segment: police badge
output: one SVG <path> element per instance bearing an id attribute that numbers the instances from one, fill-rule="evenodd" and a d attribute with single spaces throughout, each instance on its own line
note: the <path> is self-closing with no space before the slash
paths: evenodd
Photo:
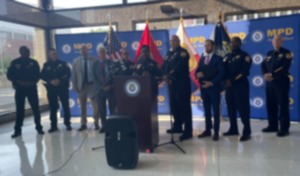
<path id="1" fill-rule="evenodd" d="M 183 50 L 180 54 L 181 57 L 186 57 L 187 55 L 188 54 L 184 51 Z"/>
<path id="2" fill-rule="evenodd" d="M 17 64 L 15 65 L 16 69 L 20 69 L 21 67 L 21 65 L 19 64 Z"/>

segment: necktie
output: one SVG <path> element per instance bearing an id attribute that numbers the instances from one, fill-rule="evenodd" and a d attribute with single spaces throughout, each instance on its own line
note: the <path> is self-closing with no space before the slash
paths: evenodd
<path id="1" fill-rule="evenodd" d="M 89 82 L 88 79 L 88 62 L 86 58 L 84 58 L 84 83 L 88 83 Z"/>
<path id="2" fill-rule="evenodd" d="M 207 55 L 205 61 L 205 65 L 208 65 L 209 63 L 209 55 Z"/>

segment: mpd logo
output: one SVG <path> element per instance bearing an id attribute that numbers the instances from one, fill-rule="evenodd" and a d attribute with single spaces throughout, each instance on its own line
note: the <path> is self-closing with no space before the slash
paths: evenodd
<path id="1" fill-rule="evenodd" d="M 62 47 L 62 49 L 63 53 L 68 54 L 71 52 L 71 46 L 67 44 L 64 44 Z"/>
<path id="2" fill-rule="evenodd" d="M 259 31 L 255 31 L 252 35 L 252 40 L 255 42 L 261 42 L 263 40 L 264 36 L 263 32 Z"/>
<path id="3" fill-rule="evenodd" d="M 141 90 L 141 87 L 139 82 L 133 79 L 131 79 L 127 81 L 126 82 L 124 86 L 124 90 L 125 92 L 128 96 L 133 97 L 138 96 Z"/>
<path id="4" fill-rule="evenodd" d="M 257 65 L 260 65 L 263 61 L 263 55 L 259 54 L 254 54 L 252 58 L 253 59 L 253 63 Z"/>
<path id="5" fill-rule="evenodd" d="M 252 81 L 252 82 L 255 87 L 259 87 L 263 85 L 263 78 L 259 76 L 255 76 Z"/>
<path id="6" fill-rule="evenodd" d="M 75 101 L 73 99 L 69 99 L 69 107 L 71 108 L 75 107 Z"/>
<path id="7" fill-rule="evenodd" d="M 132 43 L 132 48 L 135 52 L 137 50 L 139 46 L 139 42 L 137 41 L 136 41 Z"/>
<path id="8" fill-rule="evenodd" d="M 263 99 L 261 97 L 257 97 L 255 98 L 251 101 L 251 105 L 256 108 L 260 108 L 263 107 L 264 103 Z"/>

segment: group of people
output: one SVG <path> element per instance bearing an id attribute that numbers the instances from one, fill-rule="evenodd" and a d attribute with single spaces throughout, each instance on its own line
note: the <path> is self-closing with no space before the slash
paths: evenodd
<path id="1" fill-rule="evenodd" d="M 170 102 L 170 112 L 174 119 L 173 125 L 166 133 L 181 133 L 180 140 L 187 140 L 193 137 L 191 101 L 191 82 L 189 68 L 189 52 L 180 46 L 180 38 L 174 34 L 170 40 L 171 49 L 167 54 L 161 69 L 151 57 L 149 46 L 143 46 L 140 57 L 136 64 L 132 63 L 126 50 L 121 51 L 121 59 L 115 61 L 110 59 L 104 46 L 97 46 L 98 59 L 90 56 L 88 47 L 84 44 L 81 49 L 81 55 L 73 61 L 72 71 L 66 62 L 59 60 L 55 49 L 51 49 L 49 53 L 49 59 L 44 65 L 41 72 L 38 63 L 30 57 L 30 51 L 25 45 L 20 48 L 21 57 L 13 60 L 6 75 L 15 88 L 16 116 L 15 130 L 12 138 L 20 136 L 24 115 L 25 98 L 27 97 L 32 108 L 37 132 L 40 134 L 44 134 L 40 120 L 39 103 L 37 89 L 37 82 L 42 79 L 47 89 L 47 96 L 49 101 L 51 126 L 49 133 L 57 131 L 57 111 L 59 107 L 58 101 L 60 99 L 64 114 L 64 123 L 68 131 L 72 130 L 70 121 L 69 94 L 69 81 L 71 77 L 73 89 L 78 93 L 81 111 L 81 125 L 78 131 L 87 130 L 87 99 L 89 98 L 92 104 L 94 123 L 94 128 L 101 133 L 105 132 L 105 123 L 107 116 L 107 101 L 110 114 L 116 114 L 114 90 L 114 77 L 135 75 L 140 76 L 151 76 L 152 81 L 157 87 L 162 81 L 168 85 Z M 242 43 L 241 38 L 233 37 L 231 41 L 231 52 L 222 57 L 215 54 L 214 40 L 205 40 L 205 49 L 194 76 L 199 80 L 201 95 L 203 102 L 205 114 L 205 130 L 197 137 L 202 138 L 212 136 L 212 128 L 214 132 L 212 139 L 215 141 L 219 140 L 220 118 L 220 94 L 224 89 L 230 122 L 230 128 L 223 136 L 239 135 L 237 120 L 238 111 L 244 127 L 240 141 L 246 141 L 251 139 L 249 88 L 248 78 L 252 61 L 249 55 L 241 49 Z M 267 53 L 266 58 L 262 64 L 262 71 L 266 80 L 267 108 L 269 120 L 269 126 L 262 131 L 266 132 L 278 132 L 277 136 L 283 137 L 289 135 L 289 90 L 290 86 L 289 71 L 292 59 L 292 53 L 282 47 L 283 39 L 279 35 L 274 37 L 273 42 L 274 50 Z M 100 129 L 99 122 L 100 117 L 102 125 Z M 280 123 L 278 126 L 278 118 Z"/>

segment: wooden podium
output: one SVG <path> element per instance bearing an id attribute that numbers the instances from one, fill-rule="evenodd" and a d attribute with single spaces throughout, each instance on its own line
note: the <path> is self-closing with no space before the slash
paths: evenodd
<path id="1" fill-rule="evenodd" d="M 122 115 L 129 115 L 133 116 L 137 124 L 138 128 L 138 133 L 139 147 L 142 152 L 148 151 L 149 149 L 152 153 L 159 140 L 158 133 L 158 117 L 157 96 L 158 88 L 157 84 L 152 81 L 150 76 L 120 76 L 114 78 L 114 90 L 116 102 L 117 114 Z"/>

